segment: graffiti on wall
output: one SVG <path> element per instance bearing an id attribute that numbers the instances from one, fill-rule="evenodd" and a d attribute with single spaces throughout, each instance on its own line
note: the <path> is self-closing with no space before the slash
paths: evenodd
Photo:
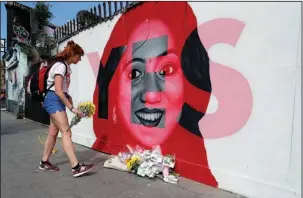
<path id="1" fill-rule="evenodd" d="M 15 36 L 14 35 L 13 40 L 17 41 L 19 43 L 30 44 L 29 37 L 30 34 L 29 33 L 18 21 L 17 17 L 15 17 L 13 21 L 13 32 Z"/>
<path id="2" fill-rule="evenodd" d="M 28 43 L 29 41 L 28 42 L 29 33 L 27 32 L 23 26 L 19 26 L 13 25 L 13 28 L 14 34 L 17 36 L 13 39 L 15 39 L 19 42 L 24 42 Z"/>
<path id="3" fill-rule="evenodd" d="M 23 76 L 21 72 L 23 70 L 23 66 L 27 67 L 25 62 L 24 64 L 24 58 L 20 58 L 22 57 L 22 50 L 19 44 L 14 44 L 9 50 L 6 55 L 5 59 L 6 63 L 6 71 L 7 81 L 8 79 L 6 86 L 7 86 L 6 90 L 8 94 L 8 99 L 14 101 L 18 103 L 18 107 L 21 111 L 24 105 L 24 91 L 23 80 Z"/>
<path id="4" fill-rule="evenodd" d="M 207 51 L 213 45 L 219 43 L 226 43 L 235 46 L 244 26 L 242 22 L 232 19 L 218 19 L 198 25 L 196 18 L 190 6 L 185 2 L 172 3 L 168 2 L 148 2 L 122 15 L 116 24 L 106 45 L 100 61 L 98 52 L 88 53 L 88 58 L 97 77 L 94 95 L 94 101 L 97 111 L 93 120 L 94 129 L 97 139 L 92 148 L 105 152 L 116 154 L 128 144 L 133 145 L 139 144 L 147 148 L 160 144 L 163 153 L 175 153 L 177 158 L 176 170 L 182 175 L 191 179 L 216 187 L 218 184 L 209 167 L 203 138 L 219 138 L 230 135 L 240 130 L 246 123 L 250 116 L 252 107 L 252 97 L 251 90 L 247 81 L 243 75 L 235 70 L 210 60 Z M 220 104 L 217 111 L 212 114 L 206 114 L 211 95 L 215 95 Z M 234 93 L 240 93 L 238 101 L 247 100 L 243 104 L 234 99 Z M 222 24 L 227 27 L 223 35 L 220 29 Z M 237 119 L 234 124 L 230 124 L 232 115 Z M 169 14 L 167 10 L 174 10 L 178 15 Z M 242 113 L 241 117 L 238 113 Z"/>
<path id="5" fill-rule="evenodd" d="M 12 89 L 15 90 L 16 90 L 18 86 L 17 69 L 16 69 L 19 63 L 20 57 L 20 47 L 18 45 L 14 45 L 8 53 L 10 53 L 10 54 L 9 58 L 6 60 L 7 70 L 6 70 L 8 73 L 8 79 L 12 84 Z"/>

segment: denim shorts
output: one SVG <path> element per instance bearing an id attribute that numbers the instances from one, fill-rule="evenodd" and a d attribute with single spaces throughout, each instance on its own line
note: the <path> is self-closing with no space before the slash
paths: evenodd
<path id="1" fill-rule="evenodd" d="M 65 106 L 61 101 L 57 94 L 53 91 L 48 91 L 46 95 L 44 101 L 43 106 L 46 111 L 50 114 L 53 114 L 57 112 L 66 111 L 66 107 Z M 68 96 L 65 92 L 66 96 L 67 98 Z"/>

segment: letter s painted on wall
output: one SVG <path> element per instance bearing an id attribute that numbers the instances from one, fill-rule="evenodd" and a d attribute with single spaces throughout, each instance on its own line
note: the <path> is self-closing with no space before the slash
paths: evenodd
<path id="1" fill-rule="evenodd" d="M 211 60 L 210 65 L 210 73 L 212 84 L 212 93 L 217 99 L 218 103 L 218 107 L 216 112 L 212 114 L 206 114 L 202 120 L 199 123 L 204 138 L 220 138 L 232 135 L 240 130 L 247 122 L 252 112 L 253 100 L 252 92 L 249 84 L 246 78 L 238 71 L 229 67 L 215 62 Z M 201 24 L 198 28 L 200 38 L 206 49 L 208 50 L 216 44 L 225 43 L 235 47 L 246 24 L 238 20 L 229 18 L 218 18 Z"/>

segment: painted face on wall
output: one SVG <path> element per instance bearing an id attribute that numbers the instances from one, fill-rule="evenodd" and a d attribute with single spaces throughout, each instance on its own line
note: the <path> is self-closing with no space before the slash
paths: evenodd
<path id="1" fill-rule="evenodd" d="M 123 14 L 115 25 L 102 53 L 98 68 L 98 73 L 94 95 L 94 102 L 97 111 L 93 118 L 94 124 L 94 131 L 97 138 L 92 148 L 108 153 L 115 154 L 127 149 L 125 145 L 151 147 L 159 144 L 163 153 L 175 153 L 179 160 L 176 170 L 186 177 L 217 187 L 217 182 L 209 170 L 203 138 L 198 124 L 206 111 L 211 91 L 211 85 L 209 73 L 209 57 L 198 35 L 196 17 L 187 2 L 147 2 Z M 99 61 L 91 57 L 91 62 Z"/>
<path id="2" fill-rule="evenodd" d="M 181 67 L 180 55 L 180 50 L 176 49 L 175 39 L 172 33 L 162 21 L 152 20 L 147 20 L 139 25 L 133 32 L 129 38 L 126 52 L 123 60 L 121 61 L 122 65 L 119 72 L 121 76 L 118 83 L 119 88 L 118 95 L 118 110 L 119 116 L 132 134 L 136 138 L 145 145 L 149 146 L 163 143 L 173 130 L 178 122 L 183 103 L 183 75 Z"/>

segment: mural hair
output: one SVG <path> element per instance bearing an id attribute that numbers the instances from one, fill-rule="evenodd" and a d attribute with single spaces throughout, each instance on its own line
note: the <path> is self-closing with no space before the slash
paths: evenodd
<path id="1" fill-rule="evenodd" d="M 181 55 L 181 59 L 182 69 L 184 74 L 189 82 L 196 87 L 206 92 L 211 93 L 212 89 L 209 71 L 210 60 L 207 52 L 200 39 L 197 28 L 195 28 L 186 40 L 183 47 Z M 187 103 L 183 107 L 179 122 L 182 123 L 183 127 L 187 128 L 189 132 L 193 133 L 195 135 L 202 137 L 202 135 L 198 125 L 199 120 L 201 120 L 204 116 L 206 112 L 200 112 L 191 107 Z M 185 95 L 191 95 L 190 91 L 185 89 Z"/>
<path id="2" fill-rule="evenodd" d="M 207 52 L 200 39 L 197 28 L 195 28 L 186 40 L 182 50 L 181 59 L 182 68 L 185 75 L 190 83 L 194 85 L 198 88 L 207 92 L 211 93 L 212 90 L 209 70 L 210 60 Z"/>

